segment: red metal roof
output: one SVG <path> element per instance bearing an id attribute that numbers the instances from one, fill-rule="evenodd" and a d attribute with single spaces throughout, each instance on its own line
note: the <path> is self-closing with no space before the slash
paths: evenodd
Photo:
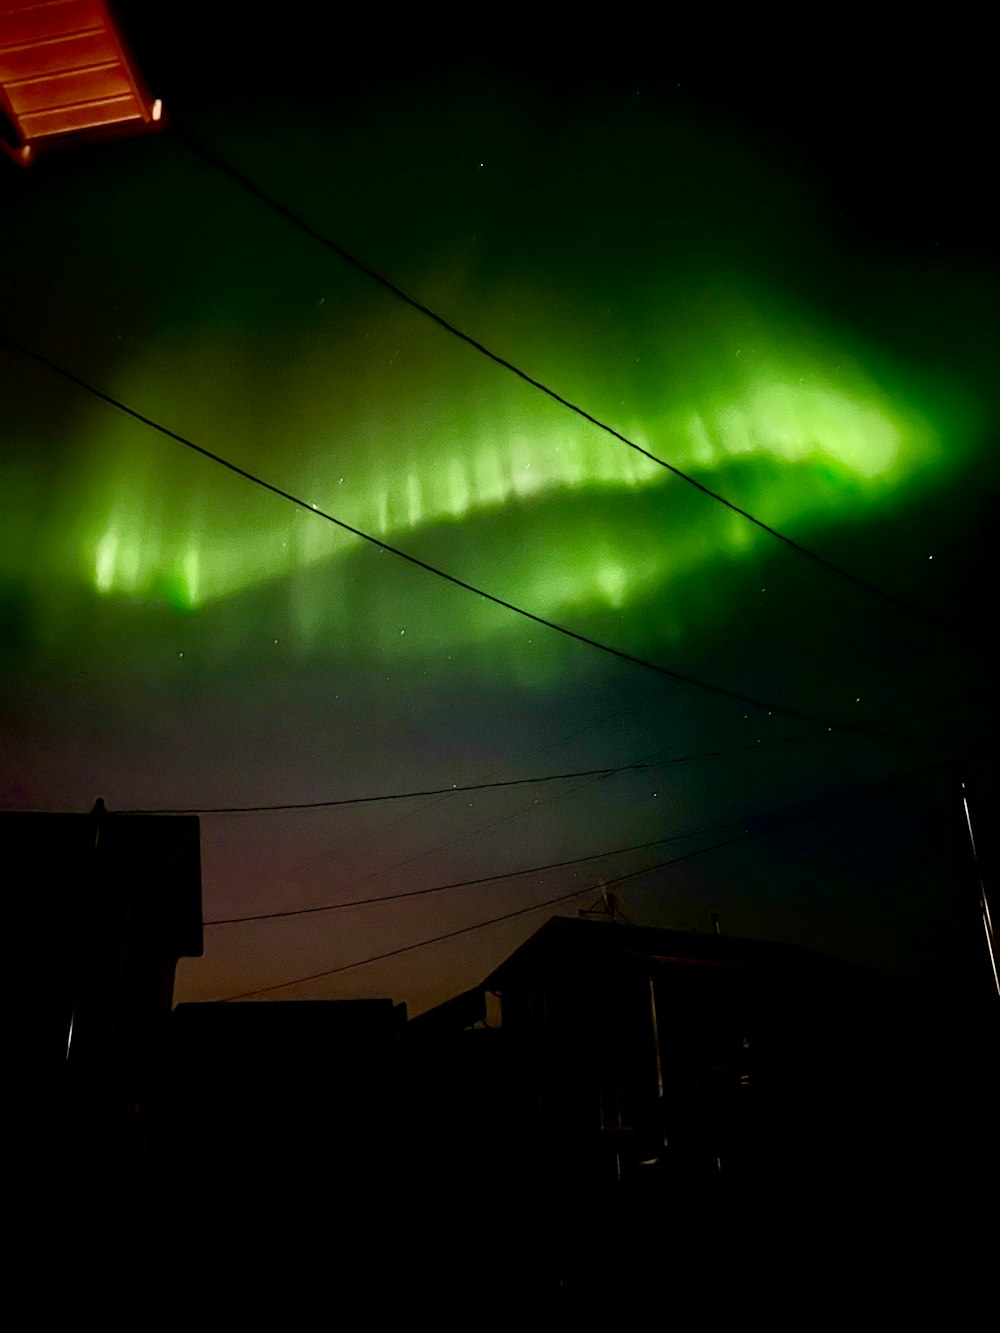
<path id="1" fill-rule="evenodd" d="M 22 164 L 30 161 L 38 147 L 47 142 L 94 131 L 143 129 L 160 120 L 160 102 L 149 97 L 104 0 L 0 0 L 0 108 L 13 130 L 14 143 L 0 138 L 0 148 Z"/>

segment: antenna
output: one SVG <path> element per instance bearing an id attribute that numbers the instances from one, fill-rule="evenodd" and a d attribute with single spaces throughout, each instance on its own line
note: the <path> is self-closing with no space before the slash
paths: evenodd
<path id="1" fill-rule="evenodd" d="M 602 879 L 600 883 L 600 897 L 595 904 L 578 910 L 578 915 L 582 918 L 607 920 L 612 923 L 633 924 L 620 908 L 617 894 L 613 890 L 609 890 Z"/>

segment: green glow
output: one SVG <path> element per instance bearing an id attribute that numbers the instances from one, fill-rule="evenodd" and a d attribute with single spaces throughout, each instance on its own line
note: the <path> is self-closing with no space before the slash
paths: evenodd
<path id="1" fill-rule="evenodd" d="M 97 543 L 95 577 L 95 587 L 102 593 L 110 592 L 115 586 L 119 540 L 118 532 L 109 528 L 100 538 Z"/>
<path id="2" fill-rule="evenodd" d="M 611 607 L 617 609 L 624 605 L 630 582 L 629 571 L 620 558 L 610 551 L 602 554 L 596 576 L 596 582 L 599 593 Z"/>
<path id="3" fill-rule="evenodd" d="M 408 465 L 395 486 L 376 475 L 345 492 L 310 476 L 292 480 L 300 493 L 354 525 L 402 543 L 406 534 L 451 519 L 461 520 L 547 494 L 569 491 L 612 491 L 677 484 L 664 469 L 586 425 L 570 420 L 554 429 L 550 422 L 533 438 L 523 429 L 507 439 L 491 438 L 486 427 L 474 444 L 460 454 L 453 445 Z M 806 385 L 762 377 L 743 390 L 667 420 L 661 454 L 686 470 L 709 473 L 730 460 L 761 455 L 793 464 L 830 464 L 847 480 L 861 486 L 891 474 L 905 475 L 908 460 L 926 451 L 933 438 L 928 426 L 895 412 L 872 391 L 863 403 L 824 385 Z M 199 605 L 228 595 L 250 584 L 333 558 L 350 540 L 323 522 L 306 523 L 273 502 L 248 531 L 228 533 L 225 513 L 218 513 L 210 524 L 189 525 L 178 512 L 158 523 L 163 493 L 155 479 L 126 474 L 124 469 L 103 521 L 89 536 L 92 586 L 106 595 L 151 593 L 168 570 L 184 592 L 184 604 Z M 610 605 L 621 605 L 628 585 L 624 552 L 607 559 L 620 572 L 604 579 Z M 730 531 L 734 549 L 744 549 L 748 536 L 739 524 Z M 793 495 L 775 521 L 795 517 Z M 107 491 L 108 477 L 97 477 L 95 489 Z M 184 549 L 178 565 L 178 534 Z"/>
<path id="4" fill-rule="evenodd" d="M 865 482 L 885 475 L 902 465 L 902 453 L 930 443 L 930 434 L 925 426 L 906 422 L 900 413 L 873 397 L 861 402 L 825 385 L 792 384 L 775 377 L 758 381 L 739 397 L 691 416 L 687 427 L 691 461 L 702 467 L 711 467 L 724 457 L 765 454 L 793 463 L 823 459 L 839 465 Z"/>
<path id="5" fill-rule="evenodd" d="M 481 395 L 476 360 L 461 366 L 445 402 L 406 388 L 376 416 L 371 406 L 378 396 L 362 377 L 339 392 L 328 421 L 314 409 L 297 428 L 295 411 L 282 414 L 280 441 L 265 422 L 252 421 L 234 438 L 211 434 L 212 419 L 226 417 L 226 393 L 189 428 L 193 436 L 347 523 L 437 563 L 435 543 L 457 524 L 470 529 L 470 544 L 449 547 L 441 566 L 551 619 L 613 610 L 652 598 L 709 560 L 746 554 L 764 539 L 753 525 L 694 493 L 670 472 L 513 380 L 500 398 Z M 806 335 L 788 314 L 777 330 L 739 308 L 698 332 L 684 379 L 665 375 L 661 396 L 608 419 L 645 448 L 726 493 L 733 466 L 742 468 L 735 500 L 774 526 L 796 532 L 803 521 L 863 510 L 942 465 L 946 421 L 934 422 L 915 392 L 899 392 L 900 375 L 869 370 L 833 336 Z M 195 611 L 259 586 L 284 582 L 294 628 L 305 648 L 350 631 L 349 604 L 379 624 L 390 612 L 381 605 L 377 577 L 357 593 L 338 577 L 358 555 L 358 539 L 229 475 L 146 429 L 100 409 L 79 441 L 81 465 L 61 495 L 45 545 L 46 571 L 57 579 L 78 576 L 105 599 L 167 603 L 179 611 Z M 512 629 L 516 620 L 482 616 L 472 600 L 458 604 L 436 638 L 455 643 Z M 160 363 L 132 367 L 126 398 L 154 406 L 184 374 Z M 297 580 L 309 571 L 323 569 L 328 596 Z M 320 369 L 307 366 L 302 375 L 324 382 Z M 239 401 L 236 379 L 228 398 Z"/>

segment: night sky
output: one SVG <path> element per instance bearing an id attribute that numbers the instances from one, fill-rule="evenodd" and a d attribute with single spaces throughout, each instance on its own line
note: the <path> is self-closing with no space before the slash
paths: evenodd
<path id="1" fill-rule="evenodd" d="M 1 808 L 186 810 L 332 801 L 625 767 L 625 771 L 398 801 L 202 818 L 206 957 L 181 964 L 177 998 L 391 996 L 417 1012 L 480 980 L 555 910 L 573 914 L 621 875 L 620 905 L 635 923 L 751 935 L 794 942 L 912 977 L 963 958 L 977 897 L 960 806 L 960 780 L 988 790 L 997 726 L 988 639 L 995 608 L 996 295 L 985 82 L 962 37 L 872 45 L 785 35 L 677 32 L 654 52 L 649 32 L 534 36 L 511 20 L 489 40 L 345 21 L 334 29 L 294 5 L 284 31 L 200 31 L 194 4 L 120 6 L 141 67 L 171 126 L 156 136 L 66 149 L 23 171 L 0 163 L 5 263 L 0 278 L 0 570 Z M 263 489 L 89 393 L 17 345 L 302 502 Z M 393 548 L 590 641 L 571 638 L 399 558 Z M 400 298 L 400 290 L 566 401 L 560 402 Z M 244 179 L 399 290 L 392 291 L 247 189 Z M 584 863 L 391 901 L 393 896 L 586 857 Z M 377 898 L 388 901 L 244 923 L 212 922 Z M 407 946 L 513 913 L 509 920 L 416 949 Z M 706 492 L 707 488 L 806 550 L 796 550 Z"/>

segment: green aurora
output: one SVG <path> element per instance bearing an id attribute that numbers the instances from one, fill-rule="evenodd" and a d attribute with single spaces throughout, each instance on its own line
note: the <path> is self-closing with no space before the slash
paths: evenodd
<path id="1" fill-rule="evenodd" d="M 476 572 L 486 587 L 549 619 L 620 609 L 697 572 L 707 558 L 738 557 L 768 539 L 741 517 L 703 500 L 697 522 L 684 521 L 678 506 L 685 484 L 668 471 L 508 375 L 484 403 L 476 354 L 462 347 L 446 404 L 422 401 L 414 378 L 401 386 L 392 416 L 372 412 L 370 384 L 341 370 L 335 396 L 326 388 L 331 374 L 315 355 L 299 377 L 312 375 L 314 396 L 330 400 L 328 423 L 314 407 L 304 427 L 290 413 L 276 440 L 264 422 L 233 447 L 216 438 L 198 440 L 374 538 L 411 551 L 437 530 L 479 519 L 493 520 L 498 542 L 516 527 L 519 514 L 542 515 L 546 557 L 515 539 L 507 548 L 502 586 L 491 585 L 489 567 Z M 742 311 L 702 333 L 692 395 L 668 392 L 657 409 L 609 423 L 650 453 L 723 491 L 726 469 L 742 462 L 759 485 L 741 501 L 768 523 L 796 533 L 846 511 L 858 519 L 962 457 L 959 416 L 946 417 L 929 392 L 900 394 L 898 370 L 891 385 L 833 330 L 791 337 L 792 311 L 768 323 Z M 48 586 L 82 583 L 110 601 L 164 603 L 190 613 L 263 584 L 285 581 L 294 607 L 291 623 L 301 649 L 315 648 L 327 634 L 343 634 L 349 598 L 338 585 L 359 539 L 272 496 L 236 497 L 234 480 L 154 431 L 100 406 L 77 424 L 77 465 L 44 513 L 21 509 L 8 523 L 39 534 Z M 136 406 L 169 393 L 163 375 L 188 383 L 203 349 L 197 346 L 151 363 L 130 362 L 120 393 Z M 437 629 L 439 643 L 469 638 L 477 606 L 470 600 Z M 296 591 L 296 581 L 321 565 L 329 578 L 320 606 Z M 215 387 L 223 403 L 236 400 L 241 390 L 236 375 Z M 590 505 L 584 522 L 571 500 L 605 503 L 606 521 Z"/>
<path id="2" fill-rule="evenodd" d="M 828 235 L 817 241 L 810 190 L 728 127 L 724 133 L 671 104 L 643 118 L 632 99 L 587 108 L 537 139 L 547 110 L 501 82 L 476 92 L 461 77 L 405 117 L 406 87 L 364 117 L 307 120 L 307 174 L 244 126 L 221 120 L 238 158 L 252 144 L 278 197 L 303 200 L 333 235 L 361 248 L 418 297 L 652 454 L 804 543 L 832 525 L 870 525 L 959 476 L 983 440 L 972 380 L 922 356 L 913 295 L 874 320 L 857 263 L 842 293 L 814 279 L 837 251 Z M 240 194 L 217 173 L 207 174 L 169 138 L 129 148 L 124 168 L 105 158 L 97 187 L 83 158 L 58 176 L 35 175 L 10 215 L 11 245 L 30 249 L 52 210 L 71 211 L 73 233 L 89 261 L 52 242 L 39 271 L 10 275 L 30 342 L 35 310 L 43 320 L 35 345 L 79 373 L 96 357 L 93 381 L 141 412 L 348 524 L 544 617 L 603 630 L 629 608 L 672 607 L 677 593 L 720 565 L 757 558 L 774 539 L 460 343 Z M 197 618 L 265 590 L 285 601 L 280 637 L 303 656 L 349 640 L 363 656 L 395 634 L 394 657 L 511 635 L 518 621 L 457 594 L 420 637 L 404 633 L 411 608 L 393 609 L 384 574 L 358 572 L 359 539 L 228 474 L 129 418 L 60 385 L 48 422 L 45 407 L 8 421 L 0 572 L 9 588 L 26 590 L 34 623 L 49 641 L 88 616 L 86 598 L 97 599 L 114 638 L 129 643 L 137 607 Z M 655 162 L 658 173 L 640 207 L 574 213 L 579 178 L 617 182 Z M 624 638 L 638 651 L 652 642 L 642 613 Z M 414 203 L 404 226 L 395 212 L 399 189 Z M 53 377 L 37 370 L 36 400 L 46 397 Z M 192 217 L 186 197 L 199 187 L 203 212 Z M 450 143 L 440 162 L 428 144 Z"/>
<path id="3" fill-rule="evenodd" d="M 991 527 L 997 491 L 994 265 L 980 152 L 986 125 L 896 57 L 869 83 L 784 56 L 770 75 L 739 51 L 732 73 L 717 65 L 714 40 L 678 63 L 651 50 L 652 72 L 636 67 L 634 24 L 612 63 L 602 33 L 596 70 L 470 48 L 465 59 L 384 61 L 383 32 L 365 53 L 308 40 L 315 24 L 232 28 L 213 48 L 198 7 L 134 5 L 138 53 L 174 128 L 147 140 L 78 146 L 3 179 L 2 332 L 138 412 L 368 535 L 369 544 L 188 450 L 11 349 L 0 345 L 0 671 L 5 685 L 5 802 L 16 809 L 195 808 L 355 797 L 663 759 L 684 766 L 394 806 L 203 820 L 205 904 L 208 919 L 403 892 L 751 820 L 916 769 L 996 734 L 991 665 L 973 644 L 992 595 Z M 806 822 L 630 884 L 623 901 L 634 920 L 684 929 L 719 910 L 727 930 L 905 966 L 923 929 L 935 964 L 956 864 L 935 859 L 931 797 L 910 809 L 905 792 L 893 805 Z M 358 962 L 547 898 L 641 867 L 638 853 L 544 878 L 211 934 L 206 959 L 181 970 L 179 996 L 211 1000 L 350 967 L 279 993 L 296 999 L 394 995 L 417 1012 L 480 981 L 542 920 L 530 915 L 360 968 Z M 462 330 L 639 446 L 915 612 L 834 575 L 477 353 L 358 272 L 185 145 L 185 132 L 307 223 Z M 657 676 L 568 640 L 392 557 L 379 542 L 666 672 Z"/>

